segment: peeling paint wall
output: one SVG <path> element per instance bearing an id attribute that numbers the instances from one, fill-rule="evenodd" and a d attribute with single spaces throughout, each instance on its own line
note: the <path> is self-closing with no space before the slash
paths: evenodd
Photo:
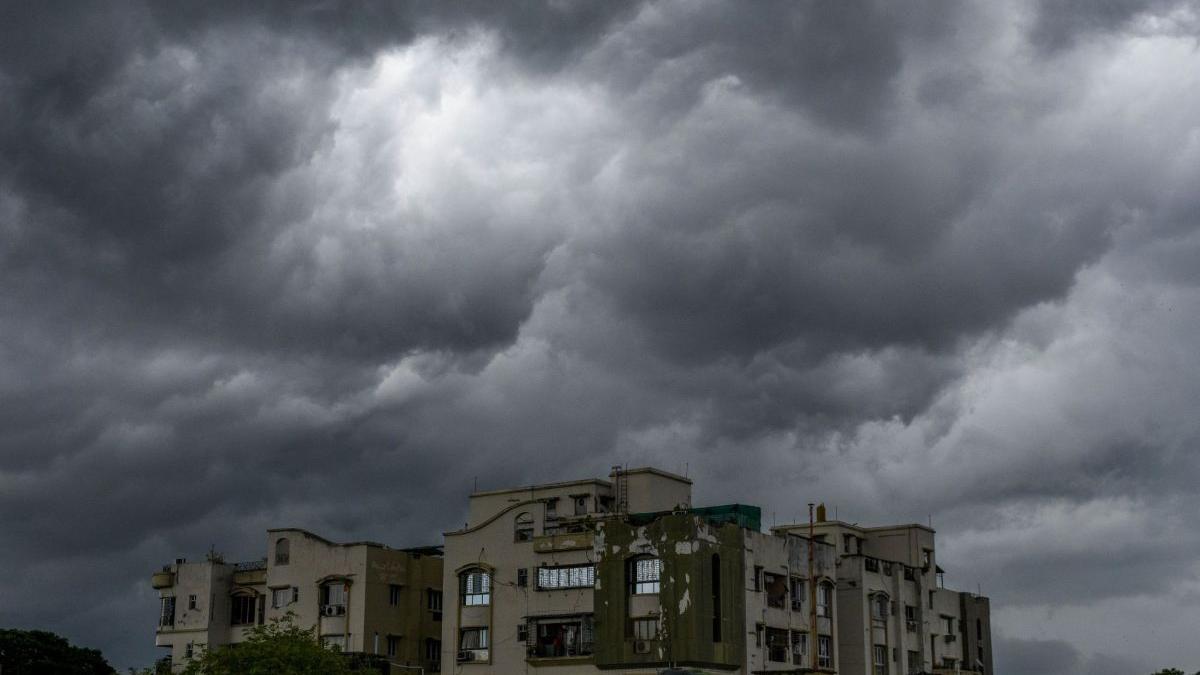
<path id="1" fill-rule="evenodd" d="M 744 579 L 744 530 L 734 525 L 715 526 L 693 513 L 667 514 L 648 524 L 634 526 L 616 519 L 605 521 L 595 540 L 598 587 L 595 596 L 596 638 L 595 664 L 600 668 L 638 668 L 673 664 L 726 669 L 740 668 L 744 663 L 745 624 L 744 617 L 745 590 L 740 580 Z M 656 556 L 663 562 L 658 595 L 628 595 L 627 561 L 638 555 Z M 637 653 L 628 625 L 629 617 L 653 613 L 660 618 L 660 639 L 651 642 L 649 653 Z M 720 642 L 714 642 L 713 554 L 718 556 L 720 575 Z"/>

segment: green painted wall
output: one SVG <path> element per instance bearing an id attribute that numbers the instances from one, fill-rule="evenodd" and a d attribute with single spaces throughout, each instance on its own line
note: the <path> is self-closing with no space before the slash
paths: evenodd
<path id="1" fill-rule="evenodd" d="M 714 524 L 694 513 L 666 514 L 640 526 L 611 518 L 600 525 L 595 544 L 598 583 L 595 593 L 595 664 L 601 669 L 675 664 L 720 669 L 735 669 L 745 663 L 745 582 L 743 529 L 733 524 Z M 642 553 L 658 556 L 663 564 L 658 604 L 660 608 L 661 639 L 651 643 L 650 654 L 637 654 L 628 627 L 630 597 L 627 586 L 627 560 Z M 712 555 L 719 555 L 721 642 L 714 642 L 713 623 L 714 612 Z"/>

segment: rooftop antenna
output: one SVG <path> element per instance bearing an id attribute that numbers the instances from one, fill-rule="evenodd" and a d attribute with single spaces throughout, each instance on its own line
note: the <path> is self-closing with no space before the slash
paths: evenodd
<path id="1" fill-rule="evenodd" d="M 835 515 L 834 520 L 838 522 L 838 508 L 836 504 L 834 506 L 834 511 Z"/>
<path id="2" fill-rule="evenodd" d="M 690 468 L 690 462 L 685 462 L 685 466 L 684 475 L 685 478 L 688 478 L 688 476 Z"/>

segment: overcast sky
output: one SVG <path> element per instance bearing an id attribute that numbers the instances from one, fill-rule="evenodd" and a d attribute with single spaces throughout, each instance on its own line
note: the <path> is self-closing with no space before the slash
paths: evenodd
<path id="1" fill-rule="evenodd" d="M 693 476 L 697 503 L 750 502 L 779 523 L 803 515 L 807 501 L 826 501 L 850 522 L 933 521 L 949 585 L 991 595 L 1000 675 L 1135 675 L 1169 665 L 1200 670 L 1200 154 L 1200 7 L 1186 2 L 1127 0 L 1031 2 L 488 2 L 391 4 L 19 2 L 0 4 L 0 626 L 48 628 L 103 651 L 117 668 L 151 663 L 157 605 L 148 574 L 177 557 L 201 558 L 211 545 L 237 560 L 265 555 L 267 526 L 303 526 L 329 537 L 418 546 L 461 524 L 469 490 L 604 475 L 612 464 L 654 465 Z"/>

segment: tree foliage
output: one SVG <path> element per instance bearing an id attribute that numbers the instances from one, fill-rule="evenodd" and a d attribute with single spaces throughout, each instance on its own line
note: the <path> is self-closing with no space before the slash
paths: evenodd
<path id="1" fill-rule="evenodd" d="M 31 631 L 10 629 L 2 629 L 0 633 L 0 670 L 6 675 L 116 675 L 116 671 L 109 665 L 98 650 L 72 646 L 67 640 L 53 633 L 35 630 Z"/>
<path id="2" fill-rule="evenodd" d="M 192 660 L 184 671 L 186 675 L 345 675 L 351 672 L 344 657 L 339 653 L 323 647 L 318 641 L 315 630 L 296 627 L 294 614 L 288 613 L 285 617 L 272 619 L 269 623 L 251 628 L 246 640 L 232 647 L 219 648 L 204 652 Z"/>

